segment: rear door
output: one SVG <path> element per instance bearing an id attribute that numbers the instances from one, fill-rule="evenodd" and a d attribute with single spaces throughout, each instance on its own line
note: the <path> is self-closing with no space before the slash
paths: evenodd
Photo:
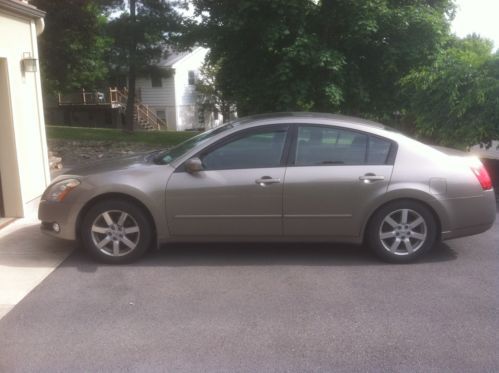
<path id="1" fill-rule="evenodd" d="M 184 171 L 182 166 L 177 169 L 167 184 L 166 199 L 167 216 L 169 228 L 173 236 L 209 236 L 232 237 L 255 236 L 282 236 L 282 197 L 285 168 L 285 149 L 289 148 L 288 125 L 275 125 L 258 127 L 241 131 L 227 139 L 222 140 L 197 155 L 203 162 L 203 170 L 194 174 Z"/>
<path id="2" fill-rule="evenodd" d="M 290 153 L 291 163 L 286 172 L 283 199 L 283 232 L 285 236 L 335 236 L 340 237 L 358 236 L 370 202 L 377 196 L 386 192 L 391 176 L 396 145 L 389 140 L 371 135 L 367 133 L 337 127 L 314 125 L 298 125 L 295 144 Z"/>

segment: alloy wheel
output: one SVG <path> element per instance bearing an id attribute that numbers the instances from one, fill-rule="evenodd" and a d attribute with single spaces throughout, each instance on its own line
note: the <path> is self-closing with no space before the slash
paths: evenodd
<path id="1" fill-rule="evenodd" d="M 425 219 L 417 212 L 411 209 L 400 209 L 389 213 L 381 222 L 379 230 L 379 238 L 384 248 L 391 253 L 399 256 L 403 256 L 412 254 L 420 249 L 426 241 L 428 236 L 428 228 Z"/>
<path id="2" fill-rule="evenodd" d="M 120 210 L 109 210 L 98 215 L 91 226 L 91 235 L 94 245 L 103 253 L 109 256 L 116 257 L 127 255 L 137 247 L 140 239 L 140 229 L 138 224 L 134 217 L 128 213 Z"/>

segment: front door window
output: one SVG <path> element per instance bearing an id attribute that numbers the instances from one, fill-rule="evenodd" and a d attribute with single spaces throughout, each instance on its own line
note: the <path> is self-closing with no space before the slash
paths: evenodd
<path id="1" fill-rule="evenodd" d="M 277 130 L 251 133 L 227 143 L 209 152 L 202 157 L 203 164 L 206 170 L 221 170 L 240 169 L 263 168 L 280 167 L 282 155 L 286 138 L 286 129 L 275 129 Z"/>

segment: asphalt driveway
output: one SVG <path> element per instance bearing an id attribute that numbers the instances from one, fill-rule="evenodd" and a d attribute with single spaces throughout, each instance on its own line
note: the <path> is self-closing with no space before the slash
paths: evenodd
<path id="1" fill-rule="evenodd" d="M 443 244 L 422 262 L 411 265 L 389 265 L 380 263 L 364 248 L 341 245 L 179 245 L 153 253 L 144 260 L 133 265 L 116 267 L 95 264 L 78 252 L 74 253 L 40 285 L 0 321 L 0 372 L 27 371 L 93 371 L 257 372 L 274 371 L 309 372 L 314 371 L 443 372 L 499 371 L 499 221 L 493 229 L 483 235 L 451 241 Z"/>

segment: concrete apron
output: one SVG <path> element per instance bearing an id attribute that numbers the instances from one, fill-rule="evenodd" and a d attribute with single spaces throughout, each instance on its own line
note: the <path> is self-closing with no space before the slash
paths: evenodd
<path id="1" fill-rule="evenodd" d="M 60 240 L 44 235 L 40 230 L 40 223 L 34 215 L 26 218 L 19 219 L 0 229 L 0 319 L 4 316 L 32 290 L 40 283 L 70 254 L 74 247 L 74 242 Z"/>

